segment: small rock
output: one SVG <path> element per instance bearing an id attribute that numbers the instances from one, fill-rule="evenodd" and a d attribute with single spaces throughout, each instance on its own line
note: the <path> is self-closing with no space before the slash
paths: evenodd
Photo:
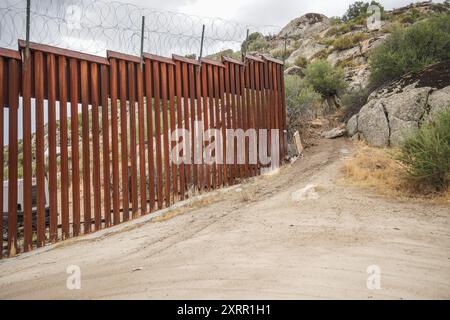
<path id="1" fill-rule="evenodd" d="M 317 189 L 315 185 L 310 184 L 305 187 L 292 193 L 291 195 L 291 199 L 296 202 L 298 202 L 306 200 L 314 200 L 319 198 L 319 196 L 315 189 Z"/>
<path id="2" fill-rule="evenodd" d="M 335 128 L 333 129 L 322 133 L 321 136 L 325 138 L 330 139 L 336 138 L 342 136 L 346 133 L 346 129 L 344 128 Z"/>
<path id="3" fill-rule="evenodd" d="M 145 268 L 141 267 L 135 267 L 137 268 L 133 268 L 132 271 L 132 272 L 141 271 Z"/>
<path id="4" fill-rule="evenodd" d="M 301 67 L 295 66 L 294 66 L 287 68 L 284 72 L 285 75 L 296 75 L 302 77 L 304 77 L 304 71 Z"/>

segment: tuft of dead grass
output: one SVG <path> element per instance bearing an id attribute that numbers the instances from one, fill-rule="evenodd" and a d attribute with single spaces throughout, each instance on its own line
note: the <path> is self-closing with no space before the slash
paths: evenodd
<path id="1" fill-rule="evenodd" d="M 397 161 L 392 157 L 396 150 L 388 149 L 383 149 L 371 147 L 360 141 L 357 145 L 357 150 L 355 154 L 345 161 L 341 169 L 347 182 L 359 186 L 373 189 L 378 193 L 387 196 L 392 196 L 398 198 L 404 198 L 430 201 L 438 203 L 450 203 L 450 189 L 444 192 L 438 193 L 433 190 L 427 189 L 408 178 L 405 168 Z"/>

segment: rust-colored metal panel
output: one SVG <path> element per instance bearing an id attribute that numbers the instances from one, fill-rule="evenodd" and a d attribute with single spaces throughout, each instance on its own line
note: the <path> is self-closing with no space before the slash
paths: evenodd
<path id="1" fill-rule="evenodd" d="M 189 95 L 190 99 L 189 103 L 190 109 L 190 126 L 191 130 L 190 134 L 191 138 L 191 159 L 193 174 L 193 180 L 192 182 L 194 191 L 198 188 L 198 165 L 196 165 L 194 160 L 195 150 L 195 117 L 196 113 L 195 109 L 196 99 L 195 86 L 196 76 L 197 76 L 194 69 L 194 65 L 188 63 L 188 69 Z"/>
<path id="2" fill-rule="evenodd" d="M 108 89 L 109 85 L 108 76 L 108 68 L 104 65 L 100 65 L 100 88 L 101 94 L 102 116 L 102 123 L 103 165 L 103 190 L 104 199 L 103 204 L 104 213 L 105 227 L 109 227 L 111 224 L 111 199 L 110 166 L 110 147 L 109 136 L 110 126 L 109 122 Z"/>
<path id="3" fill-rule="evenodd" d="M 280 89 L 281 104 L 282 112 L 282 123 L 283 143 L 283 157 L 287 156 L 287 118 L 286 107 L 285 96 L 284 81 L 284 77 L 283 66 L 279 66 Z"/>
<path id="4" fill-rule="evenodd" d="M 270 137 L 271 131 L 270 132 L 271 126 L 271 119 L 270 94 L 269 81 L 268 64 L 266 61 L 263 65 L 264 82 L 265 94 L 264 92 L 265 102 L 265 108 L 264 106 L 265 114 L 265 124 L 267 131 L 268 136 L 267 143 L 267 154 L 270 155 L 271 153 L 271 141 Z"/>
<path id="5" fill-rule="evenodd" d="M 163 205 L 163 192 L 162 185 L 163 181 L 162 172 L 162 165 L 161 142 L 161 107 L 160 90 L 161 86 L 160 69 L 160 63 L 157 61 L 153 61 L 153 84 L 154 88 L 153 93 L 154 93 L 155 111 L 155 130 L 156 152 L 156 162 L 157 184 L 157 199 L 158 209 L 162 209 Z"/>
<path id="6" fill-rule="evenodd" d="M 88 101 L 89 88 L 88 85 L 88 63 L 85 61 L 81 61 L 80 64 L 81 94 L 82 108 L 82 153 L 83 175 L 83 200 L 84 222 L 83 224 L 84 228 L 84 233 L 90 233 L 91 229 L 91 197 L 90 174 L 91 176 L 90 167 L 90 128 L 89 124 L 90 120 Z"/>
<path id="7" fill-rule="evenodd" d="M 0 57 L 3 57 L 4 64 L 7 64 L 8 58 L 14 59 L 17 60 L 21 60 L 22 58 L 20 52 L 15 50 L 4 48 L 0 48 Z M 4 67 L 4 72 L 6 72 L 6 67 Z"/>
<path id="8" fill-rule="evenodd" d="M 113 188 L 112 192 L 113 210 L 113 224 L 115 225 L 120 223 L 120 201 L 119 182 L 120 178 L 119 165 L 119 140 L 118 113 L 118 68 L 116 59 L 110 59 L 110 86 L 111 108 L 111 133 L 112 137 L 111 141 L 112 145 L 112 174 Z"/>
<path id="9" fill-rule="evenodd" d="M 139 145 L 139 166 L 140 188 L 140 210 L 142 216 L 146 213 L 147 200 L 146 193 L 146 184 L 145 151 L 145 136 L 144 113 L 144 103 L 143 99 L 144 93 L 144 82 L 143 67 L 138 67 L 136 71 L 137 73 L 137 90 L 138 112 L 138 123 Z"/>
<path id="10" fill-rule="evenodd" d="M 194 66 L 195 78 L 195 84 L 196 92 L 195 97 L 196 95 L 197 117 L 198 125 L 196 130 L 198 130 L 197 135 L 200 135 L 201 126 L 202 118 L 202 99 L 201 76 L 201 66 Z M 199 190 L 201 192 L 203 192 L 205 187 L 204 175 L 203 152 L 203 141 L 202 136 L 196 138 L 197 153 L 201 158 L 196 160 L 201 163 L 198 164 Z"/>
<path id="11" fill-rule="evenodd" d="M 0 163 L 4 164 L 4 110 L 6 102 L 4 90 L 6 86 L 5 79 L 5 59 L 0 55 Z M 3 257 L 3 236 L 0 239 L 0 259 L 4 258 Z M 0 206 L 3 211 L 3 204 L 4 200 L 3 196 L 3 192 L 0 192 Z M 1 175 L 0 173 L 0 185 L 3 186 L 4 179 L 3 174 L 3 170 Z M 3 235 L 3 219 L 3 217 L 0 221 L 0 230 Z M 31 115 L 30 120 L 31 122 Z"/>
<path id="12" fill-rule="evenodd" d="M 260 63 L 258 68 L 259 72 L 259 86 L 261 97 L 261 105 L 260 109 L 261 111 L 260 116 L 261 120 L 261 127 L 262 129 L 266 129 L 266 135 L 267 133 L 267 126 L 266 105 L 266 93 L 264 81 L 265 77 L 264 76 L 264 63 Z M 265 150 L 267 150 L 267 139 L 266 137 L 266 143 L 264 147 Z"/>
<path id="13" fill-rule="evenodd" d="M 250 111 L 249 113 L 250 105 L 250 96 L 248 90 L 249 83 L 248 76 L 248 66 L 242 66 L 241 69 L 241 92 L 243 104 L 243 108 L 242 112 L 243 118 L 243 127 L 244 133 L 250 126 L 250 117 L 249 119 Z M 251 176 L 251 168 L 249 165 L 249 143 L 247 137 L 245 140 L 245 156 L 244 173 L 244 177 L 247 178 Z"/>
<path id="14" fill-rule="evenodd" d="M 73 209 L 73 236 L 78 236 L 80 232 L 80 187 L 79 164 L 79 148 L 78 117 L 78 61 L 74 58 L 70 58 L 70 86 L 71 108 L 71 117 L 70 121 L 71 125 L 71 148 L 72 166 L 71 170 L 72 174 L 72 195 Z"/>
<path id="15" fill-rule="evenodd" d="M 148 164 L 149 186 L 149 201 L 150 211 L 153 211 L 155 207 L 155 190 L 154 167 L 154 155 L 153 132 L 153 92 L 152 69 L 151 62 L 147 60 L 145 64 L 145 86 L 147 114 L 147 136 Z"/>
<path id="16" fill-rule="evenodd" d="M 70 237 L 69 222 L 69 183 L 68 148 L 68 126 L 67 103 L 67 87 L 68 83 L 67 78 L 67 59 L 63 56 L 58 56 L 58 79 L 59 87 L 60 109 L 60 169 L 61 175 L 61 212 L 62 234 L 62 239 L 66 239 Z"/>
<path id="17" fill-rule="evenodd" d="M 177 126 L 178 130 L 183 130 L 183 114 L 182 110 L 183 106 L 182 97 L 182 87 L 181 62 L 176 60 L 175 73 L 175 82 L 177 101 Z M 184 199 L 185 187 L 185 166 L 183 162 L 178 165 L 179 179 L 180 183 L 179 187 L 180 197 L 178 197 L 182 200 Z M 177 150 L 178 156 L 180 151 L 177 146 Z M 180 142 L 178 139 L 177 144 L 179 147 Z M 185 152 L 184 149 L 183 147 L 183 152 Z"/>
<path id="18" fill-rule="evenodd" d="M 163 121 L 162 126 L 163 144 L 162 148 L 163 152 L 164 168 L 164 192 L 165 206 L 168 207 L 170 206 L 170 174 L 169 151 L 169 138 L 168 136 L 169 132 L 168 113 L 169 113 L 167 97 L 167 65 L 162 63 L 161 64 L 161 101 L 161 108 Z"/>
<path id="19" fill-rule="evenodd" d="M 228 145 L 229 141 L 226 138 L 226 129 L 231 129 L 231 104 L 230 95 L 231 97 L 230 90 L 230 62 L 224 62 L 225 67 L 224 74 L 224 82 L 225 92 L 224 90 L 225 98 L 225 108 L 226 126 L 224 138 L 225 143 L 224 149 L 225 151 L 224 162 L 226 168 L 227 182 L 226 180 L 227 185 L 233 184 L 233 165 L 229 163 L 227 159 L 228 155 L 227 151 L 229 146 Z"/>
<path id="20" fill-rule="evenodd" d="M 127 96 L 127 87 L 126 66 L 126 62 L 123 60 L 119 60 L 119 70 L 120 114 L 120 125 L 121 133 L 120 137 L 121 151 L 121 165 L 122 187 L 122 199 L 123 221 L 129 221 L 129 203 L 130 205 L 129 195 L 128 160 L 129 162 L 128 153 L 128 128 L 127 121 L 128 123 Z"/>
<path id="21" fill-rule="evenodd" d="M 237 127 L 237 123 L 236 92 L 236 83 L 235 70 L 236 68 L 234 63 L 229 62 L 228 66 L 229 70 L 230 83 L 231 99 L 231 123 L 232 129 L 236 131 Z M 237 162 L 237 139 L 233 138 L 234 151 L 233 162 L 233 172 L 232 176 L 233 180 L 233 185 L 236 181 L 235 180 L 239 174 L 239 168 Z"/>
<path id="22" fill-rule="evenodd" d="M 183 94 L 182 92 L 183 98 L 183 109 L 184 117 L 183 121 L 184 129 L 189 132 L 190 128 L 189 105 L 189 94 L 188 71 L 188 67 L 186 63 L 182 63 L 181 66 L 182 78 Z M 191 173 L 191 164 L 184 164 L 185 172 L 185 180 L 186 188 L 188 191 L 191 187 L 191 180 L 192 182 Z M 189 144 L 189 137 L 185 137 L 184 143 L 184 147 L 183 149 L 186 155 Z"/>
<path id="23" fill-rule="evenodd" d="M 264 63 L 259 63 L 257 72 L 258 74 L 258 81 L 257 79 L 258 86 L 260 93 L 260 128 L 265 129 L 266 129 L 265 105 L 264 74 Z"/>
<path id="24" fill-rule="evenodd" d="M 37 246 L 40 247 L 45 244 L 46 214 L 46 190 L 44 152 L 45 144 L 44 140 L 45 136 L 44 131 L 44 64 L 42 52 L 36 51 L 34 56 L 35 58 L 35 82 L 36 104 L 36 172 L 37 194 Z"/>
<path id="25" fill-rule="evenodd" d="M 130 149 L 131 171 L 131 193 L 132 213 L 132 217 L 136 218 L 138 214 L 138 205 L 137 168 L 137 154 L 136 149 L 137 145 L 136 141 L 136 98 L 135 94 L 136 90 L 135 62 L 127 62 L 128 70 L 128 95 L 129 99 L 130 131 Z"/>
<path id="26" fill-rule="evenodd" d="M 219 77 L 219 67 L 213 64 L 214 86 L 215 110 L 214 109 L 215 121 L 215 129 L 220 130 L 222 125 L 220 116 L 221 110 L 220 112 L 221 106 L 221 95 Z M 217 181 L 216 187 L 221 187 L 223 184 L 223 174 L 222 169 L 223 165 L 218 164 L 216 165 L 217 169 L 216 173 L 217 175 Z M 221 137 L 217 136 L 215 143 L 215 154 L 216 156 L 215 159 L 217 163 Z"/>
<path id="27" fill-rule="evenodd" d="M 202 65 L 201 70 L 202 99 L 203 103 L 203 122 L 204 126 L 203 128 L 205 133 L 209 129 L 208 108 L 208 104 L 209 100 L 208 95 L 208 86 L 207 65 Z M 211 168 L 209 164 L 205 162 L 205 171 L 204 184 L 205 184 L 204 188 L 209 191 L 211 187 Z M 204 143 L 205 150 L 207 146 L 206 141 Z"/>
<path id="28" fill-rule="evenodd" d="M 237 128 L 243 130 L 244 126 L 243 117 L 243 100 L 242 86 L 243 88 L 242 79 L 242 66 L 240 65 L 235 65 L 236 88 L 236 92 L 237 104 L 236 110 Z M 239 170 L 239 175 L 240 179 L 243 179 L 245 174 L 244 170 L 246 165 L 242 164 L 238 164 Z M 237 156 L 242 157 L 242 154 Z"/>
<path id="29" fill-rule="evenodd" d="M 9 118 L 9 131 L 8 176 L 8 255 L 11 256 L 15 255 L 19 250 L 17 239 L 17 217 L 18 203 L 17 199 L 18 195 L 18 120 L 19 94 L 19 62 L 14 59 L 8 59 L 8 96 Z"/>
<path id="30" fill-rule="evenodd" d="M 32 125 L 31 114 L 31 104 L 32 66 L 31 53 L 24 61 L 22 67 L 22 82 L 23 104 L 23 209 L 24 239 L 24 251 L 26 252 L 32 249 L 32 191 L 32 136 L 31 129 Z M 3 102 L 0 110 L 3 112 Z M 3 74 L 0 69 L 0 76 L 4 75 Z M 3 145 L 3 138 L 1 138 L 1 144 Z M 4 84 L 0 81 L 2 88 Z M 3 125 L 3 118 L 0 123 Z M 1 149 L 1 153 L 3 153 L 3 147 Z M 4 163 L 1 160 L 0 163 Z"/>
<path id="31" fill-rule="evenodd" d="M 92 138 L 93 158 L 92 162 L 93 178 L 93 188 L 94 220 L 94 224 L 95 230 L 99 230 L 101 227 L 101 194 L 100 157 L 100 151 L 101 153 L 100 144 L 99 117 L 99 73 L 98 71 L 99 67 L 96 63 L 91 63 L 90 68 L 92 112 Z"/>
<path id="32" fill-rule="evenodd" d="M 275 123 L 274 125 L 275 129 L 279 130 L 280 128 L 280 120 L 279 103 L 278 87 L 277 74 L 277 69 L 276 71 L 277 65 L 278 64 L 272 63 L 272 76 L 274 100 L 274 113 Z M 280 144 L 280 140 L 277 141 L 278 145 L 278 146 L 279 151 L 281 147 Z M 282 135 L 279 135 L 279 140 L 281 136 Z"/>
<path id="33" fill-rule="evenodd" d="M 50 224 L 49 228 L 50 234 L 50 242 L 56 242 L 58 237 L 58 227 L 57 196 L 58 190 L 57 181 L 56 136 L 56 62 L 54 54 L 47 54 L 47 73 L 48 117 L 48 129 L 49 171 L 48 176 L 49 198 L 50 220 Z"/>
<path id="34" fill-rule="evenodd" d="M 175 65 L 168 65 L 168 76 L 169 98 L 170 124 L 171 135 L 173 135 L 176 129 L 175 108 Z M 177 201 L 176 196 L 178 192 L 177 173 L 177 166 L 173 161 L 171 164 L 171 171 L 173 202 Z M 177 142 L 170 138 L 171 142 L 171 147 L 172 153 L 176 146 Z"/>
<path id="35" fill-rule="evenodd" d="M 268 88 L 268 110 L 270 117 L 269 124 L 270 122 L 270 134 L 272 131 L 272 129 L 275 129 L 275 125 L 274 108 L 275 110 L 274 103 L 273 85 L 272 76 L 272 66 L 271 68 L 272 63 L 268 61 L 266 61 L 267 70 Z M 271 155 L 272 142 L 270 136 L 269 139 L 269 151 Z"/>
<path id="36" fill-rule="evenodd" d="M 255 91 L 256 99 L 255 118 L 255 122 L 256 126 L 255 127 L 257 134 L 258 143 L 257 144 L 257 155 L 258 153 L 257 166 L 258 174 L 260 174 L 259 148 L 261 142 L 259 138 L 259 131 L 262 127 L 261 118 L 262 114 L 261 105 L 261 95 L 260 78 L 259 71 L 261 62 L 255 62 L 254 67 L 255 65 L 254 71 Z"/>
<path id="37" fill-rule="evenodd" d="M 226 109 L 228 108 L 228 104 L 225 99 L 224 94 L 225 93 L 224 88 L 224 78 L 225 68 L 219 68 L 219 87 L 220 111 L 220 121 L 221 125 L 220 127 L 221 131 L 222 161 L 221 169 L 223 176 L 223 180 L 221 185 L 229 185 L 227 168 L 226 161 L 227 152 L 226 151 L 227 146 L 226 133 L 227 126 L 226 113 Z"/>
<path id="38" fill-rule="evenodd" d="M 249 81 L 250 104 L 250 106 L 249 110 L 251 122 L 250 123 L 250 127 L 257 130 L 256 121 L 256 101 L 255 82 L 254 78 L 255 70 L 255 65 L 256 61 L 250 59 L 249 64 L 249 69 L 248 67 L 249 75 L 248 73 Z M 256 163 L 251 165 L 252 170 L 252 174 L 254 177 L 257 173 L 257 167 Z M 255 141 L 248 142 L 253 144 L 252 148 L 253 146 L 253 154 L 255 151 Z M 258 135 L 256 135 L 256 141 L 257 141 L 258 137 Z M 254 159 L 252 158 L 252 162 L 254 162 Z M 256 142 L 256 146 L 257 146 L 257 142 Z M 249 156 L 250 158 L 250 154 L 249 152 Z M 254 153 L 252 156 L 254 157 Z"/>
<path id="39" fill-rule="evenodd" d="M 213 66 L 211 65 L 207 65 L 208 84 L 209 106 L 209 128 L 207 129 L 214 129 L 215 127 L 215 110 L 214 112 L 215 104 L 214 93 L 213 78 L 214 80 L 213 73 Z M 215 189 L 217 185 L 216 165 L 213 161 L 210 166 L 211 166 L 211 185 L 212 189 Z M 210 144 L 213 143 L 215 144 L 216 142 L 211 141 L 211 137 L 210 140 Z"/>
<path id="40" fill-rule="evenodd" d="M 48 54 L 52 54 L 60 56 L 65 56 L 65 57 L 81 61 L 85 61 L 108 65 L 108 61 L 106 58 L 102 57 L 70 50 L 47 45 L 30 42 L 28 47 L 32 50 L 40 51 L 40 52 Z M 19 46 L 21 48 L 25 48 L 26 44 L 25 40 L 18 40 Z"/>

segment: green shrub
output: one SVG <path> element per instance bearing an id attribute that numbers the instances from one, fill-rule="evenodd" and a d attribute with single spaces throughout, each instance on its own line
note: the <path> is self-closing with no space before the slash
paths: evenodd
<path id="1" fill-rule="evenodd" d="M 446 14 L 421 21 L 408 28 L 400 29 L 395 30 L 385 42 L 373 50 L 369 61 L 371 72 L 370 82 L 373 86 L 377 86 L 383 83 L 393 79 L 410 71 L 417 71 L 429 65 L 443 61 L 450 58 L 450 14 Z"/>
<path id="2" fill-rule="evenodd" d="M 295 59 L 294 64 L 295 65 L 299 67 L 302 67 L 303 68 L 307 66 L 308 62 L 306 58 L 302 56 L 299 56 Z"/>
<path id="3" fill-rule="evenodd" d="M 315 102 L 320 101 L 321 95 L 314 91 L 313 87 L 309 85 L 303 80 L 299 76 L 293 75 L 286 75 L 284 80 L 285 82 L 286 102 L 287 108 L 300 108 L 303 106 L 312 104 Z"/>
<path id="4" fill-rule="evenodd" d="M 450 181 L 450 107 L 447 110 L 435 115 L 432 121 L 425 123 L 422 127 L 406 138 L 400 149 L 400 153 L 397 155 L 397 159 L 404 164 L 411 179 L 420 184 L 433 187 L 438 191 L 442 191 L 448 188 Z"/>
<path id="5" fill-rule="evenodd" d="M 334 49 L 339 50 L 344 50 L 353 47 L 354 45 L 352 36 L 344 36 L 337 38 L 333 43 L 333 45 Z"/>
<path id="6" fill-rule="evenodd" d="M 277 48 L 273 50 L 270 53 L 274 58 L 282 60 L 287 59 L 295 49 L 291 48 L 286 48 L 286 50 L 283 48 Z"/>
<path id="7" fill-rule="evenodd" d="M 334 40 L 333 45 L 334 49 L 337 50 L 343 50 L 355 47 L 355 46 L 359 45 L 360 42 L 368 38 L 368 35 L 361 32 L 359 32 L 353 35 L 348 35 L 340 37 Z"/>
<path id="8" fill-rule="evenodd" d="M 313 87 L 316 92 L 320 93 L 323 97 L 332 96 L 337 94 L 346 87 L 346 83 L 344 80 L 344 71 L 340 68 L 334 68 L 330 63 L 325 60 L 319 59 L 309 64 L 305 72 L 305 80 L 307 84 Z"/>
<path id="9" fill-rule="evenodd" d="M 314 116 L 314 107 L 318 105 L 321 100 L 321 95 L 315 91 L 313 87 L 309 85 L 302 79 L 298 76 L 294 75 L 286 75 L 284 79 L 285 85 L 285 94 L 288 124 L 288 131 L 291 136 L 299 127 L 303 123 Z"/>

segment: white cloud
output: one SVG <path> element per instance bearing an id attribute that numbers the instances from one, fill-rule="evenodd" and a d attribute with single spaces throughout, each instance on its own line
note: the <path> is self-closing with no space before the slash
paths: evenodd
<path id="1" fill-rule="evenodd" d="M 172 10 L 194 15 L 217 17 L 239 21 L 245 24 L 272 25 L 276 25 L 283 26 L 293 19 L 309 12 L 315 12 L 324 14 L 328 16 L 342 16 L 350 4 L 354 3 L 357 0 L 316 0 L 312 1 L 308 0 L 204 0 L 168 0 L 162 1 L 128 0 L 128 2 L 157 9 Z M 387 9 L 403 6 L 415 1 L 409 0 L 378 0 Z M 442 0 L 433 2 L 444 2 Z"/>

